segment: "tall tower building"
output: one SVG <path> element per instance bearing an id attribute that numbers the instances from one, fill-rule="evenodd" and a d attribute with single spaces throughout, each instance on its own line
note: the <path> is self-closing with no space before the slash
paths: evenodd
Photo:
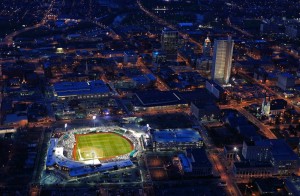
<path id="1" fill-rule="evenodd" d="M 170 61 L 176 61 L 177 57 L 178 43 L 178 31 L 175 31 L 170 29 L 165 28 L 162 30 L 161 39 L 161 43 L 163 52 L 164 51 L 166 55 L 166 59 Z"/>
<path id="2" fill-rule="evenodd" d="M 204 42 L 203 47 L 203 56 L 207 57 L 211 56 L 211 42 L 209 38 L 210 37 L 207 37 Z"/>
<path id="3" fill-rule="evenodd" d="M 230 35 L 227 40 L 215 40 L 214 45 L 213 61 L 212 66 L 212 72 L 211 72 L 213 80 L 221 84 L 228 84 L 230 77 L 232 65 L 232 59 L 234 42 L 231 38 Z"/>

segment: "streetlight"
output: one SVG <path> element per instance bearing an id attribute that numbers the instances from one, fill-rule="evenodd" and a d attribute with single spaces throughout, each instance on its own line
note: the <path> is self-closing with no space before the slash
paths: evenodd
<path id="1" fill-rule="evenodd" d="M 65 130 L 66 132 L 67 130 L 67 126 L 68 126 L 66 122 L 64 126 Z"/>
<path id="2" fill-rule="evenodd" d="M 96 117 L 95 114 L 92 118 L 94 122 L 94 126 L 95 128 L 95 123 Z"/>

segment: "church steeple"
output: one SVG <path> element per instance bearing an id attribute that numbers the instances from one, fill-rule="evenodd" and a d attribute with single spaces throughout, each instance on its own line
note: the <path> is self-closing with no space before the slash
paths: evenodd
<path id="1" fill-rule="evenodd" d="M 208 36 L 207 37 L 204 42 L 203 49 L 203 56 L 207 57 L 210 56 L 211 56 L 211 42 Z"/>
<path id="2" fill-rule="evenodd" d="M 25 74 L 23 74 L 23 78 L 21 83 L 24 84 L 28 83 L 27 82 L 25 78 Z"/>

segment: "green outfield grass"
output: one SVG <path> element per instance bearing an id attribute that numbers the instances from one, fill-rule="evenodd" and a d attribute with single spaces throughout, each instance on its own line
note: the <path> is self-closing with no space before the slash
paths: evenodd
<path id="1" fill-rule="evenodd" d="M 128 140 L 120 135 L 113 133 L 97 133 L 93 134 L 79 135 L 74 136 L 76 137 L 76 144 L 74 154 L 74 159 L 79 161 L 90 160 L 94 158 L 102 159 L 102 160 L 115 157 L 116 156 L 123 155 L 128 153 L 132 151 L 133 149 L 132 143 Z"/>

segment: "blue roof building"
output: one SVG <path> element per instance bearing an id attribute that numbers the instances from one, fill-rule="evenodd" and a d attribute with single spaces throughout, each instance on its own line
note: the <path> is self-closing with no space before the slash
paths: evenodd
<path id="1" fill-rule="evenodd" d="M 203 140 L 198 132 L 192 129 L 173 129 L 167 130 L 169 129 L 166 129 L 162 130 L 152 130 L 151 133 L 151 139 L 153 144 L 153 148 L 157 150 L 164 150 L 179 149 L 194 148 L 198 148 L 203 146 Z"/>

